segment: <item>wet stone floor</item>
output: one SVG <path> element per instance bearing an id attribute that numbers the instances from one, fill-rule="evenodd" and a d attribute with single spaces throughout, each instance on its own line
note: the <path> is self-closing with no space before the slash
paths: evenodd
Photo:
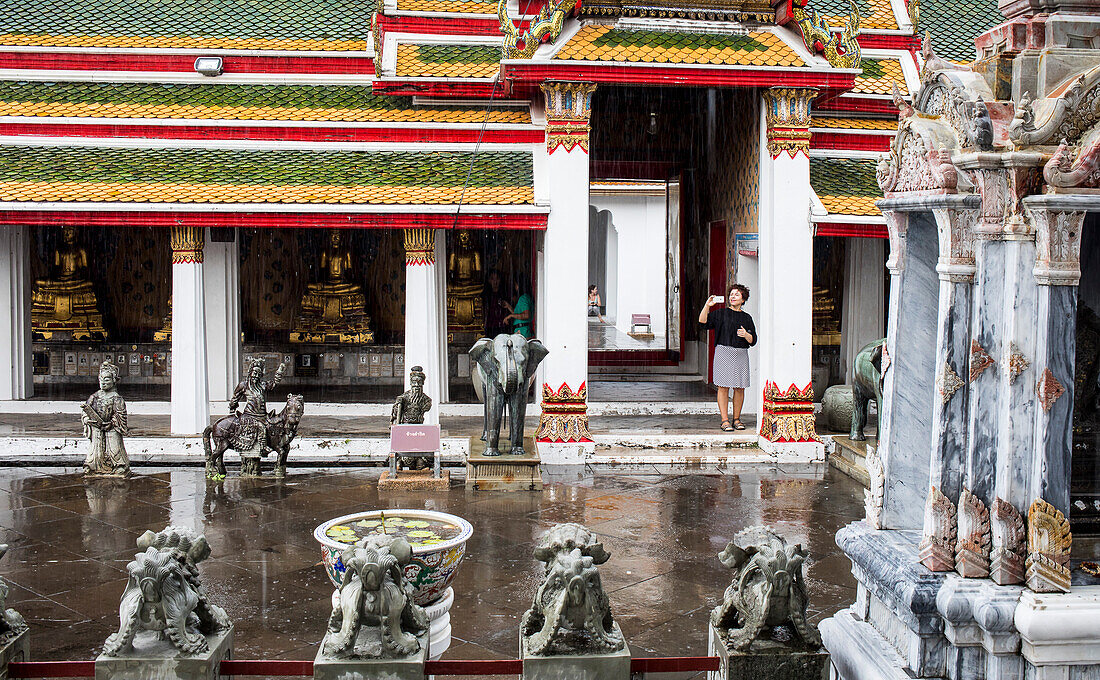
<path id="1" fill-rule="evenodd" d="M 213 555 L 199 567 L 211 599 L 226 609 L 235 624 L 235 658 L 313 659 L 329 614 L 331 591 L 312 532 L 317 524 L 339 515 L 376 508 L 422 508 L 458 514 L 473 523 L 474 533 L 454 584 L 453 642 L 443 659 L 516 659 L 519 622 L 540 579 L 540 564 L 530 555 L 535 539 L 556 522 L 580 522 L 599 534 L 612 559 L 599 569 L 613 609 L 635 656 L 705 656 L 707 616 L 729 582 L 729 573 L 714 557 L 738 529 L 765 523 L 809 551 L 807 579 L 814 622 L 854 602 L 855 586 L 849 563 L 834 543 L 835 531 L 862 516 L 859 484 L 831 469 L 820 477 L 773 473 L 730 475 L 631 475 L 578 471 L 546 476 L 543 492 L 467 492 L 456 479 L 448 492 L 379 493 L 375 485 L 382 469 L 292 470 L 285 482 L 267 478 L 206 483 L 202 468 L 140 469 L 130 480 L 84 480 L 77 469 L 0 467 L 0 542 L 10 545 L 0 569 L 11 590 L 7 603 L 29 621 L 33 660 L 91 660 L 118 623 L 118 603 L 139 534 L 173 524 L 195 527 L 207 536 Z"/>

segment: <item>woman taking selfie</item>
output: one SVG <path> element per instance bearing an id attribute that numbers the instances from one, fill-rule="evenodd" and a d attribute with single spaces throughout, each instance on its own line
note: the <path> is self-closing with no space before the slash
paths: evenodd
<path id="1" fill-rule="evenodd" d="M 756 331 L 752 317 L 741 308 L 749 297 L 749 288 L 735 283 L 729 289 L 725 298 L 725 307 L 721 306 L 721 297 L 709 296 L 699 316 L 699 322 L 706 329 L 715 331 L 716 344 L 713 362 L 713 381 L 717 389 L 717 401 L 721 419 L 721 430 L 726 431 L 747 429 L 740 419 L 745 390 L 749 385 L 749 365 L 748 348 L 757 343 Z M 732 390 L 733 413 L 732 426 L 729 416 L 729 398 Z"/>

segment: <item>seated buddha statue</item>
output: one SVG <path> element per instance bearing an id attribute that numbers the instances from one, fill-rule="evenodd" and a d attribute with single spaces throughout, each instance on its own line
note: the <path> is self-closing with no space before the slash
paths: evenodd
<path id="1" fill-rule="evenodd" d="M 449 254 L 448 264 L 447 305 L 448 327 L 451 332 L 474 331 L 480 333 L 484 331 L 484 325 L 482 260 L 480 252 L 473 247 L 471 235 L 466 229 L 458 233 L 458 246 Z"/>
<path id="2" fill-rule="evenodd" d="M 352 255 L 344 241 L 344 231 L 330 228 L 326 246 L 322 253 L 320 262 L 324 281 L 308 284 L 290 335 L 290 342 L 369 344 L 373 342 L 373 334 L 365 307 L 366 299 L 361 285 L 350 280 Z"/>
<path id="3" fill-rule="evenodd" d="M 74 340 L 105 339 L 107 334 L 92 284 L 88 278 L 88 253 L 77 241 L 78 234 L 75 226 L 64 226 L 62 233 L 62 243 L 54 253 L 51 270 L 53 278 L 36 280 L 32 294 L 32 332 L 41 339 L 51 339 L 55 333 L 61 333 Z"/>

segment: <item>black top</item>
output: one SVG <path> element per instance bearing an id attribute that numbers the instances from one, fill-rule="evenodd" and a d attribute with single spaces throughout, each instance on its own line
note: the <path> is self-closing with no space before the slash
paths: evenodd
<path id="1" fill-rule="evenodd" d="M 716 331 L 716 344 L 739 348 L 747 348 L 756 344 L 758 337 L 752 317 L 746 312 L 733 310 L 726 307 L 716 307 L 709 311 L 707 322 L 701 325 L 706 329 Z M 737 331 L 742 325 L 752 337 L 752 342 L 749 342 L 737 335 Z"/>

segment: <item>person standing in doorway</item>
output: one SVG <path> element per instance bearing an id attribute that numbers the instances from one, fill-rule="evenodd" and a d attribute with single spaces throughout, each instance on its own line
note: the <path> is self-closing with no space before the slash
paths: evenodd
<path id="1" fill-rule="evenodd" d="M 528 339 L 533 338 L 533 299 L 530 294 L 525 280 L 521 277 L 515 280 L 514 290 L 517 300 L 514 306 L 508 307 L 510 313 L 504 318 L 505 323 L 511 321 L 513 334 L 519 334 Z"/>
<path id="2" fill-rule="evenodd" d="M 717 390 L 717 400 L 721 419 L 721 429 L 725 431 L 742 430 L 746 429 L 740 418 L 745 389 L 749 386 L 750 377 L 748 348 L 756 344 L 758 338 L 752 317 L 741 308 L 749 297 L 749 288 L 735 283 L 727 291 L 724 308 L 711 309 L 721 304 L 720 298 L 710 295 L 699 315 L 699 322 L 707 330 L 714 330 L 716 334 L 716 344 L 713 363 L 713 380 Z M 729 415 L 729 403 L 732 392 L 732 425 Z"/>

